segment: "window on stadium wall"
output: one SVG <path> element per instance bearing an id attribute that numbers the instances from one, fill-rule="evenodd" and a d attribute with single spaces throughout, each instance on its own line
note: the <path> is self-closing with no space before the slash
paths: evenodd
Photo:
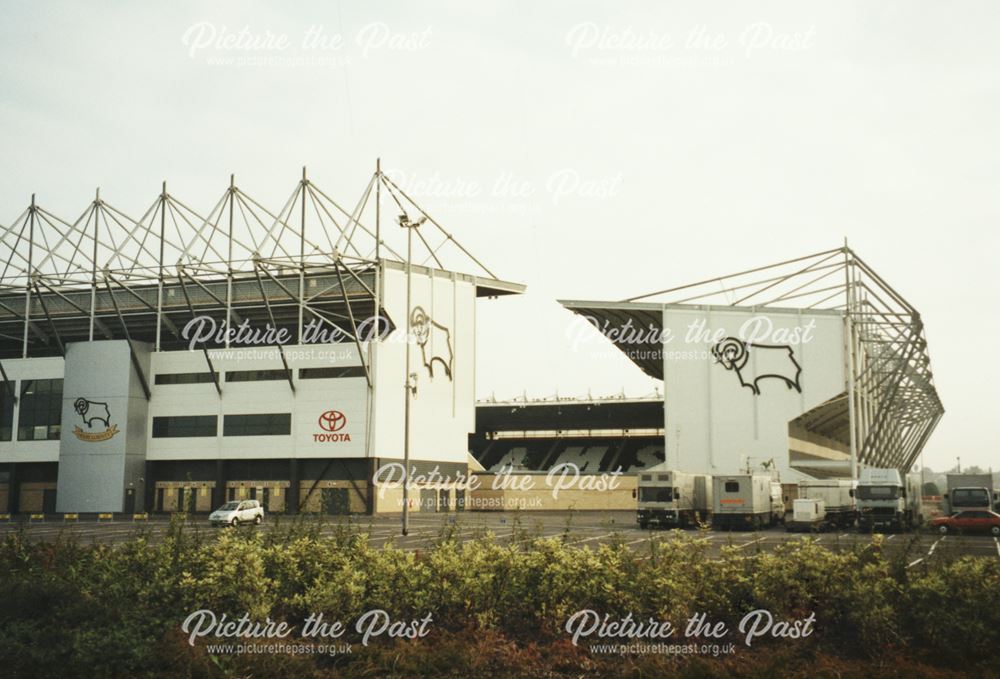
<path id="1" fill-rule="evenodd" d="M 57 440 L 60 436 L 60 428 L 63 388 L 63 379 L 31 380 L 22 380 L 19 404 L 18 427 L 18 440 Z"/>
<path id="2" fill-rule="evenodd" d="M 272 381 L 287 379 L 287 373 L 283 370 L 276 369 L 274 370 L 254 370 L 226 371 L 225 376 L 226 382 Z"/>
<path id="3" fill-rule="evenodd" d="M 197 416 L 174 416 L 154 417 L 152 424 L 152 438 L 207 437 L 215 437 L 217 433 L 217 416 L 211 415 L 199 415 Z"/>
<path id="4" fill-rule="evenodd" d="M 299 379 L 318 379 L 357 378 L 363 378 L 367 375 L 363 366 L 344 366 L 342 367 L 333 367 L 303 368 L 299 370 Z"/>
<path id="5" fill-rule="evenodd" d="M 223 423 L 223 436 L 229 436 L 290 435 L 291 426 L 291 413 L 269 413 L 267 414 L 224 415 Z"/>
<path id="6" fill-rule="evenodd" d="M 4 387 L 0 387 L 0 441 L 12 441 L 14 400 L 10 392 L 6 389 L 4 384 Z"/>
<path id="7" fill-rule="evenodd" d="M 211 383 L 217 378 L 217 373 L 214 377 L 211 372 L 199 372 L 197 373 L 178 373 L 156 374 L 155 379 L 155 385 L 179 385 Z"/>

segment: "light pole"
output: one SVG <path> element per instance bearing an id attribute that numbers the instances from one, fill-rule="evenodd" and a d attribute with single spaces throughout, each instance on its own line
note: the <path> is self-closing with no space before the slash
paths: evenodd
<path id="1" fill-rule="evenodd" d="M 405 369 L 404 436 L 404 459 L 402 529 L 402 535 L 408 535 L 409 523 L 409 485 L 410 463 L 410 428 L 411 400 L 416 390 L 416 375 L 411 372 L 411 341 L 412 273 L 412 238 L 414 229 L 418 229 L 427 217 L 419 219 L 413 223 L 405 213 L 399 216 L 398 221 L 401 228 L 407 229 L 406 286 L 405 337 L 406 342 L 405 351 Z"/>

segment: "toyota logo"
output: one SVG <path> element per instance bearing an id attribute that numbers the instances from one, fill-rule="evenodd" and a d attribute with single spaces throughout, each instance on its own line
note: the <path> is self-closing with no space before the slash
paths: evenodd
<path id="1" fill-rule="evenodd" d="M 318 419 L 318 425 L 324 430 L 328 432 L 336 432 L 343 428 L 347 422 L 347 418 L 342 412 L 335 410 L 330 410 L 321 414 Z"/>

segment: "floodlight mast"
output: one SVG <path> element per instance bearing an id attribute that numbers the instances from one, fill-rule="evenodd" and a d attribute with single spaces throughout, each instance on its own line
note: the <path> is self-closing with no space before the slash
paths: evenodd
<path id="1" fill-rule="evenodd" d="M 404 384 L 405 394 L 404 419 L 404 460 L 402 524 L 401 530 L 403 537 L 409 534 L 409 496 L 410 454 L 410 424 L 412 389 L 410 366 L 411 362 L 411 334 L 410 313 L 412 290 L 412 236 L 413 230 L 405 213 L 399 217 L 400 226 L 407 230 L 406 279 L 405 340 L 405 380 Z"/>
<path id="2" fill-rule="evenodd" d="M 425 216 L 413 222 L 404 211 L 398 218 L 399 226 L 407 230 L 406 276 L 405 345 L 405 381 L 404 386 L 405 392 L 404 415 L 404 474 L 402 520 L 401 532 L 405 537 L 409 533 L 409 480 L 410 472 L 411 400 L 416 392 L 416 374 L 411 371 L 411 347 L 412 341 L 411 332 L 412 282 L 412 252 L 413 232 L 417 229 L 427 220 Z"/>

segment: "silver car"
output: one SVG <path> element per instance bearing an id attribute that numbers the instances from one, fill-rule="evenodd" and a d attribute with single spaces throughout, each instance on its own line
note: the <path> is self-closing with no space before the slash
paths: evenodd
<path id="1" fill-rule="evenodd" d="M 213 526 L 221 526 L 226 525 L 234 527 L 246 523 L 260 524 L 264 518 L 264 509 L 257 500 L 241 500 L 228 502 L 210 514 L 209 519 Z"/>

